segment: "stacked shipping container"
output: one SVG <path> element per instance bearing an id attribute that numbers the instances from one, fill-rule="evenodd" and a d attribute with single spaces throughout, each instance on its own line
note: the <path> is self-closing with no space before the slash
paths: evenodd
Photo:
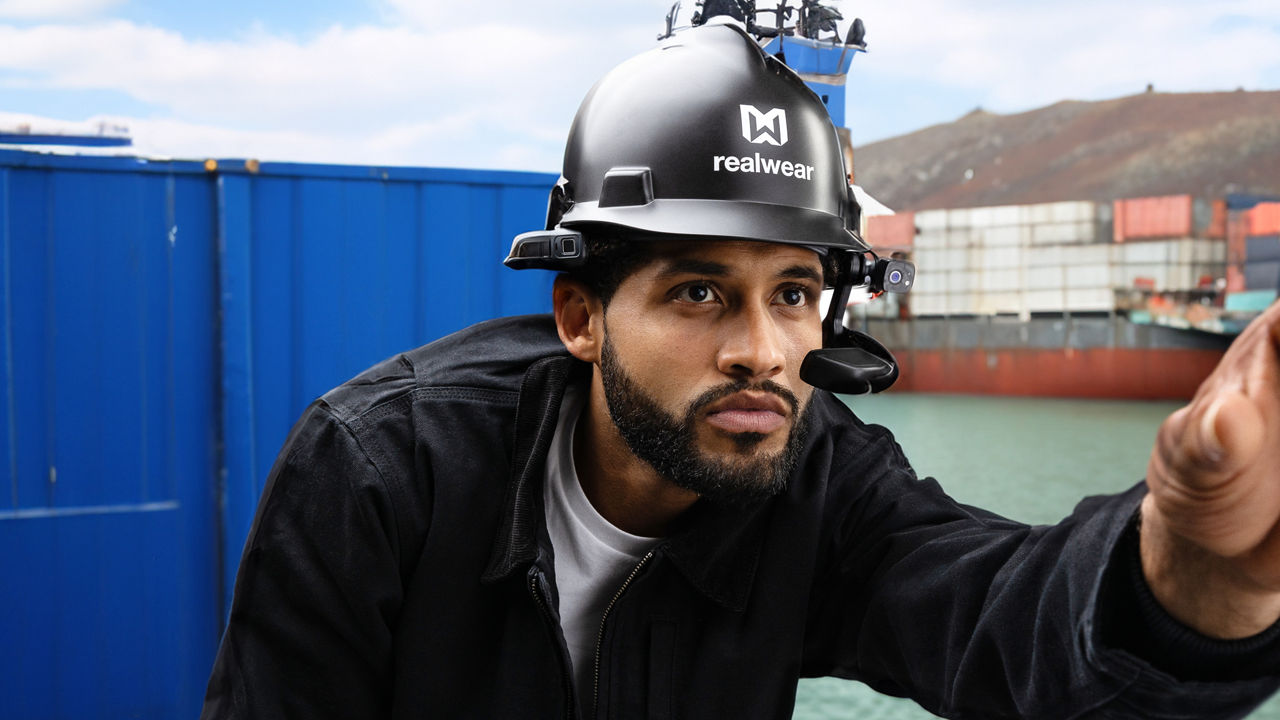
<path id="1" fill-rule="evenodd" d="M 1226 248 L 1220 240 L 1191 236 L 1195 228 L 1190 197 L 1156 204 L 1118 201 L 1114 208 L 1120 227 L 1113 227 L 1112 204 L 1076 201 L 1017 206 L 922 211 L 915 214 L 917 281 L 911 297 L 911 313 L 917 316 L 1013 314 L 1026 318 L 1033 313 L 1109 312 L 1127 308 L 1124 297 L 1115 291 L 1134 289 L 1156 293 L 1193 291 L 1211 286 L 1222 274 Z"/>
<path id="2" fill-rule="evenodd" d="M 1263 202 L 1250 207 L 1241 208 L 1230 213 L 1228 224 L 1228 239 L 1227 290 L 1226 305 L 1228 310 L 1246 312 L 1258 311 L 1275 300 L 1280 282 L 1280 202 Z"/>
<path id="3" fill-rule="evenodd" d="M 1127 199 L 1112 203 L 1074 201 L 1015 206 L 917 211 L 910 221 L 869 223 L 866 239 L 882 254 L 909 248 L 917 267 L 916 285 L 900 306 L 880 300 L 851 310 L 855 322 L 859 319 L 897 354 L 903 366 L 901 390 L 1102 397 L 1187 398 L 1217 363 L 1230 338 L 1222 335 L 1160 327 L 1207 327 L 1219 322 L 1220 309 L 1212 306 L 1220 291 L 1227 257 L 1225 205 L 1197 202 L 1189 196 Z M 910 227 L 917 234 L 909 243 L 902 236 Z"/>

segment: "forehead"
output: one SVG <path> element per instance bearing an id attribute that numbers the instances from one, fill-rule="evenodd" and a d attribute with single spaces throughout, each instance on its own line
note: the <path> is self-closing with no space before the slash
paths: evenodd
<path id="1" fill-rule="evenodd" d="M 684 239 L 655 241 L 653 259 L 644 270 L 659 275 L 684 272 L 715 274 L 728 274 L 769 278 L 784 274 L 801 277 L 812 274 L 815 280 L 822 280 L 822 263 L 817 251 L 800 246 L 758 241 Z"/>

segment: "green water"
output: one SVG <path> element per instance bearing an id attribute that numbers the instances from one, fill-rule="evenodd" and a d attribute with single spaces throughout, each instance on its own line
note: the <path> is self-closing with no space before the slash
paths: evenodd
<path id="1" fill-rule="evenodd" d="M 891 428 L 919 475 L 934 475 L 953 497 L 1029 523 L 1053 523 L 1066 516 L 1084 495 L 1122 491 L 1142 478 L 1157 428 L 1164 417 L 1178 407 L 1176 403 L 1013 398 L 912 394 L 850 398 L 851 407 L 865 420 Z M 930 720 L 935 717 L 907 700 L 882 696 L 859 684 L 836 679 L 802 680 L 794 716 L 798 720 L 841 718 L 864 720 Z M 1280 697 L 1271 700 L 1249 716 L 1251 720 L 1280 720 Z"/>

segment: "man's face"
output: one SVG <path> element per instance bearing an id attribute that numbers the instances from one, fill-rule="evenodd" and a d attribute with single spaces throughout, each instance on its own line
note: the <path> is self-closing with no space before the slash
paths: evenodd
<path id="1" fill-rule="evenodd" d="M 813 389 L 798 378 L 803 357 L 822 343 L 818 302 L 822 288 L 822 266 L 816 253 L 804 248 L 761 242 L 714 241 L 669 241 L 658 248 L 657 259 L 622 281 L 605 314 L 605 339 L 601 355 L 601 380 L 611 416 L 632 452 L 674 483 L 708 497 L 747 498 L 775 493 L 784 486 L 804 438 L 804 415 Z"/>

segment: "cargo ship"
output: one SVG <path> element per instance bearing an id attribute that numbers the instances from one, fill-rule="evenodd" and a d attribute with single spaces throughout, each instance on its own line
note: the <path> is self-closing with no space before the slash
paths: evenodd
<path id="1" fill-rule="evenodd" d="M 879 338 L 897 355 L 903 371 L 894 391 L 1140 399 L 1185 399 L 1191 397 L 1243 326 L 1276 299 L 1280 268 L 1280 198 L 1237 196 L 1207 200 L 1186 195 L 963 208 L 945 208 L 893 213 L 855 184 L 864 206 L 863 235 L 879 255 L 911 260 L 917 267 L 916 285 L 910 295 L 854 296 L 847 311 L 847 323 Z M 745 24 L 765 49 L 796 71 L 827 106 L 845 150 L 851 183 L 856 183 L 854 154 L 845 120 L 845 86 L 853 58 L 867 51 L 865 25 L 856 18 L 841 31 L 842 13 L 815 0 L 758 9 L 753 1 L 700 2 L 692 24 L 724 13 Z M 667 34 L 673 29 L 679 10 L 677 2 L 667 17 Z"/>
<path id="2" fill-rule="evenodd" d="M 912 259 L 917 265 L 916 286 L 911 294 L 850 306 L 850 322 L 860 323 L 894 350 L 904 368 L 898 389 L 934 392 L 1139 399 L 1189 399 L 1243 327 L 1276 299 L 1280 278 L 1280 203 L 1243 195 L 1210 202 L 1182 196 L 1117 199 L 1109 203 L 1077 201 L 991 207 L 926 210 L 869 218 L 865 235 L 878 252 Z"/>

